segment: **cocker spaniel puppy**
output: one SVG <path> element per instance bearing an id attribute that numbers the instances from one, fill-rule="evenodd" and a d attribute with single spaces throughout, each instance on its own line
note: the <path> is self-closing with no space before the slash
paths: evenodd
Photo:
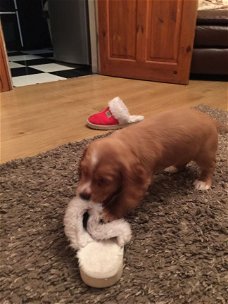
<path id="1" fill-rule="evenodd" d="M 212 183 L 212 177 L 215 167 L 216 155 L 218 138 L 217 123 L 208 116 L 195 110 L 189 109 L 181 109 L 179 110 L 163 112 L 132 126 L 116 131 L 106 138 L 99 139 L 91 143 L 86 149 L 80 165 L 81 176 L 77 190 L 77 194 L 84 200 L 103 203 L 104 209 L 104 220 L 107 221 L 123 217 L 131 210 L 137 207 L 147 191 L 148 186 L 152 183 L 154 174 L 166 168 L 171 166 L 177 170 L 183 169 L 189 161 L 195 161 L 201 169 L 201 174 L 194 184 L 197 190 L 206 190 L 210 188 Z"/>

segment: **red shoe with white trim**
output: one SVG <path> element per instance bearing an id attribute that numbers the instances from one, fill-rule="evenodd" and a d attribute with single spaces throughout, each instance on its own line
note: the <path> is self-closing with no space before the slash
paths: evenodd
<path id="1" fill-rule="evenodd" d="M 123 102 L 119 97 L 115 97 L 115 98 L 110 101 L 109 100 L 108 106 L 103 110 L 88 117 L 87 122 L 87 126 L 94 129 L 106 130 L 110 130 L 122 128 L 130 124 L 142 121 L 144 118 L 144 116 L 138 115 L 130 115 L 130 114 L 126 106 Z"/>

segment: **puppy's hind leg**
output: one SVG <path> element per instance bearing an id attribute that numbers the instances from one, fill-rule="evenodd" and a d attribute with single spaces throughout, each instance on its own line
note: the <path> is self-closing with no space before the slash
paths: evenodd
<path id="1" fill-rule="evenodd" d="M 199 179 L 195 180 L 194 185 L 197 190 L 207 190 L 211 188 L 212 182 L 212 178 L 215 168 L 216 161 L 215 158 L 215 154 L 212 155 L 212 153 L 209 155 L 202 155 L 199 159 L 195 160 L 201 170 L 201 173 Z"/>

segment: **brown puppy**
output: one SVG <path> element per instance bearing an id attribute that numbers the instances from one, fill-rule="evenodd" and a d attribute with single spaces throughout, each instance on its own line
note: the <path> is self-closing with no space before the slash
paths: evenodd
<path id="1" fill-rule="evenodd" d="M 201 174 L 198 180 L 195 181 L 195 188 L 201 190 L 206 190 L 210 188 L 212 183 L 212 177 L 215 167 L 215 163 L 218 139 L 218 135 L 216 122 L 205 114 L 189 109 L 179 110 L 164 112 L 144 121 L 121 130 L 114 132 L 111 136 L 94 141 L 88 147 L 81 162 L 81 176 L 77 191 L 78 195 L 85 200 L 91 200 L 95 202 L 102 202 L 104 206 L 104 220 L 111 220 L 123 217 L 129 211 L 138 206 L 153 178 L 155 173 L 168 167 L 173 166 L 178 170 L 184 168 L 186 164 L 193 160 L 197 163 L 201 170 Z"/>

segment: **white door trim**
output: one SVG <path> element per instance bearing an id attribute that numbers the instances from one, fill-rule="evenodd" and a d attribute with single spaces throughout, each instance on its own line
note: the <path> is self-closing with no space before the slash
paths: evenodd
<path id="1" fill-rule="evenodd" d="M 98 73 L 98 69 L 99 65 L 98 60 L 98 34 L 97 27 L 98 29 L 97 16 L 97 1 L 95 0 L 88 0 L 89 21 L 89 23 L 90 41 L 91 57 L 91 62 L 92 72 L 94 73 Z"/>

